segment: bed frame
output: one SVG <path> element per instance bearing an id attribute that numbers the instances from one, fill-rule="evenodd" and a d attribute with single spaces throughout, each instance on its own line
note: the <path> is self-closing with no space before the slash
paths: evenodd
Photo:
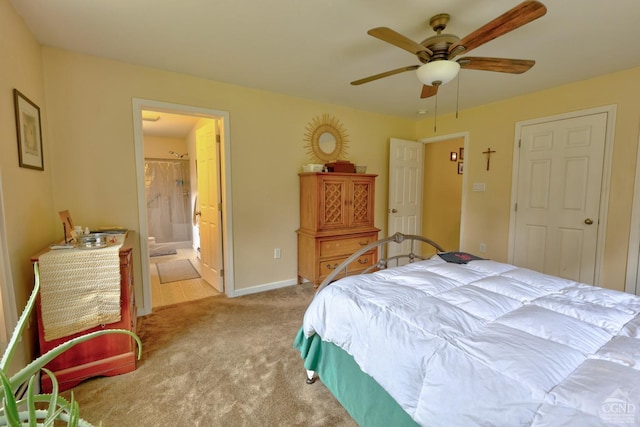
<path id="1" fill-rule="evenodd" d="M 373 249 L 378 248 L 380 257 L 379 261 L 364 270 L 358 270 L 358 274 L 365 274 L 401 265 L 401 261 L 407 261 L 411 263 L 417 260 L 428 259 L 415 251 L 420 251 L 423 242 L 435 248 L 438 253 L 443 252 L 447 252 L 441 246 L 430 239 L 416 235 L 407 235 L 398 232 L 391 236 L 374 242 L 361 248 L 345 260 L 323 280 L 317 290 L 316 294 L 339 278 L 351 275 L 349 271 L 349 265 L 358 259 L 359 257 Z M 409 242 L 409 252 L 385 258 L 384 256 L 389 253 L 388 248 L 393 244 L 401 244 L 407 241 Z"/>
<path id="2" fill-rule="evenodd" d="M 343 277 L 356 274 L 365 274 L 414 262 L 417 260 L 424 260 L 430 258 L 420 255 L 422 243 L 426 243 L 436 249 L 437 253 L 446 252 L 441 246 L 432 240 L 418 235 L 407 235 L 398 232 L 391 236 L 374 242 L 361 248 L 350 256 L 340 264 L 325 278 L 317 289 L 316 295 L 336 280 Z M 350 274 L 349 265 L 355 261 L 364 254 L 377 248 L 381 257 L 378 262 L 364 270 L 359 270 L 355 273 Z M 408 252 L 388 257 L 384 257 L 389 253 L 389 247 L 394 244 L 402 244 L 409 241 L 409 247 Z M 306 384 L 313 384 L 316 379 L 316 371 L 306 370 L 307 377 Z"/>

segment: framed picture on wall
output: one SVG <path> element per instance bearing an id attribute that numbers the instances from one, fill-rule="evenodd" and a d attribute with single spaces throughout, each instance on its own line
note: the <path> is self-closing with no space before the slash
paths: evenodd
<path id="1" fill-rule="evenodd" d="M 463 174 L 463 162 L 458 162 L 458 174 Z"/>
<path id="2" fill-rule="evenodd" d="M 39 107 L 16 89 L 13 90 L 18 147 L 19 159 L 19 166 L 44 171 L 40 111 Z"/>

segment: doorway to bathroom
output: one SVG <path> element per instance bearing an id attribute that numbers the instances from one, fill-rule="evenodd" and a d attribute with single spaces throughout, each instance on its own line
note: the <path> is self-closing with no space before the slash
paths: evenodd
<path id="1" fill-rule="evenodd" d="M 230 220 L 230 182 L 228 138 L 228 113 L 145 100 L 134 100 L 134 118 L 139 124 L 139 133 L 136 137 L 136 157 L 139 169 L 138 178 L 140 216 L 140 234 L 144 309 L 141 313 L 150 313 L 152 308 L 201 298 L 222 293 L 233 296 L 233 275 L 222 276 L 224 268 L 230 269 L 232 260 L 228 247 L 231 241 Z M 209 206 L 212 193 L 217 199 L 214 215 L 219 218 L 212 222 Z M 217 233 L 210 233 L 211 222 L 218 227 Z M 207 146 L 206 162 L 202 149 Z"/>
<path id="2" fill-rule="evenodd" d="M 176 254 L 178 248 L 193 248 L 192 211 L 190 204 L 191 191 L 190 186 L 189 160 L 185 157 L 188 153 L 179 154 L 169 149 L 169 154 L 180 157 L 175 159 L 169 159 L 145 158 L 144 166 L 145 182 L 145 192 L 147 212 L 149 256 L 154 257 Z M 148 142 L 145 135 L 145 148 Z"/>
<path id="3" fill-rule="evenodd" d="M 168 155 L 176 157 L 166 159 L 145 157 L 144 165 L 145 181 L 145 191 L 148 231 L 149 268 L 152 296 L 152 308 L 190 301 L 219 294 L 202 275 L 199 240 L 193 238 L 198 231 L 198 223 L 192 220 L 198 207 L 192 204 L 191 194 L 198 191 L 196 187 L 191 186 L 188 152 L 169 150 Z M 145 135 L 145 153 L 152 150 L 146 146 L 160 143 L 168 137 Z M 179 144 L 182 140 L 174 138 L 170 143 Z"/>

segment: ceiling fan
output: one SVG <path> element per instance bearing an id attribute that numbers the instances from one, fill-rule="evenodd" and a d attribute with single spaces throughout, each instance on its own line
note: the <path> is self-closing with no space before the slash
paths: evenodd
<path id="1" fill-rule="evenodd" d="M 368 34 L 414 54 L 422 65 L 410 65 L 374 75 L 351 82 L 352 85 L 359 85 L 404 72 L 416 70 L 418 78 L 423 84 L 421 98 L 427 98 L 436 95 L 439 87 L 456 77 L 460 68 L 518 74 L 525 72 L 536 63 L 532 60 L 483 57 L 463 57 L 454 61 L 454 57 L 463 54 L 536 19 L 544 15 L 548 9 L 539 1 L 527 0 L 479 28 L 462 39 L 455 35 L 442 33 L 450 19 L 450 15 L 445 13 L 436 15 L 431 18 L 429 24 L 437 34 L 418 43 L 387 27 L 380 27 L 369 30 Z"/>

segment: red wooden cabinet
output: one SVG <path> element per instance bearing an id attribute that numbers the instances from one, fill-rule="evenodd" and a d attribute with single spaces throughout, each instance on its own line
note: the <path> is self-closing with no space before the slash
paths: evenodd
<path id="1" fill-rule="evenodd" d="M 107 334 L 79 344 L 63 353 L 45 366 L 53 372 L 59 384 L 59 390 L 66 390 L 89 378 L 99 376 L 111 376 L 133 371 L 136 367 L 137 354 L 136 341 L 131 337 L 124 334 Z M 120 279 L 121 291 L 120 302 L 121 318 L 119 322 L 102 325 L 68 336 L 47 341 L 44 336 L 39 295 L 37 301 L 36 308 L 39 342 L 39 353 L 43 354 L 55 347 L 73 338 L 95 331 L 106 329 L 124 329 L 136 333 L 136 311 L 133 281 L 132 248 L 125 243 L 119 252 L 120 262 Z M 53 389 L 50 377 L 43 372 L 41 379 L 42 392 L 49 392 Z M 33 257 L 32 262 L 38 261 L 38 257 Z"/>

